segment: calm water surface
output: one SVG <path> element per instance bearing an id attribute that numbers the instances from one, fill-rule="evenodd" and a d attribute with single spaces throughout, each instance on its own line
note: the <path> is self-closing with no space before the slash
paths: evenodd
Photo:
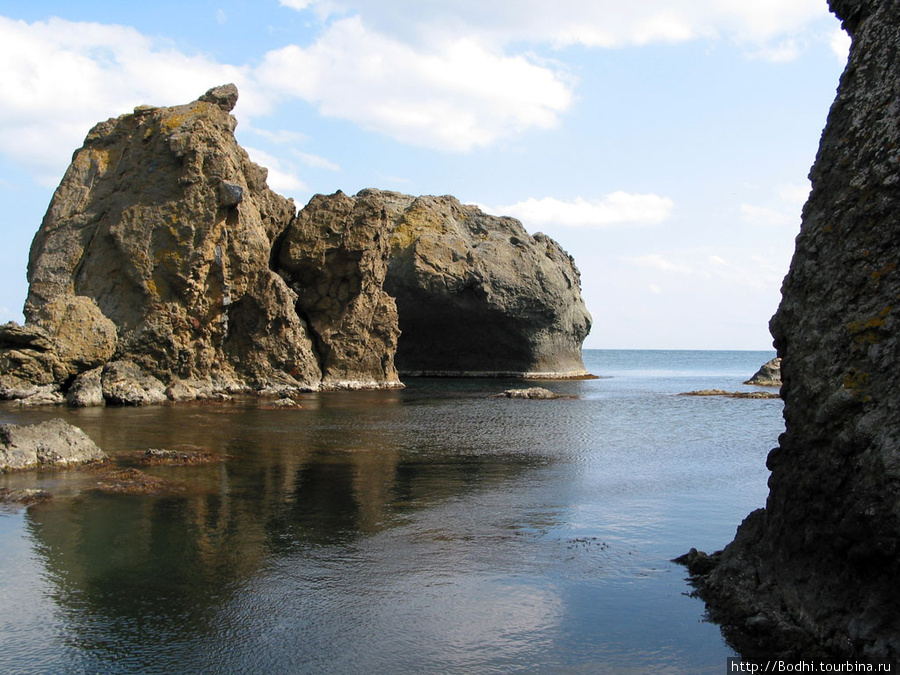
<path id="1" fill-rule="evenodd" d="M 703 621 L 703 603 L 689 597 L 683 569 L 667 561 L 693 547 L 714 551 L 729 542 L 743 516 L 766 501 L 765 456 L 783 429 L 780 401 L 682 397 L 677 393 L 704 388 L 752 389 L 740 384 L 774 354 L 766 352 L 667 352 L 591 350 L 585 353 L 587 368 L 605 379 L 541 384 L 574 398 L 545 401 L 497 399 L 490 395 L 521 383 L 499 380 L 410 380 L 405 391 L 307 394 L 302 409 L 263 409 L 256 401 L 124 409 L 32 410 L 0 405 L 0 421 L 24 423 L 61 415 L 81 427 L 111 456 L 156 448 L 201 450 L 231 457 L 229 461 L 201 466 L 151 468 L 147 472 L 182 483 L 184 491 L 166 496 L 109 496 L 90 491 L 97 477 L 81 470 L 0 476 L 0 487 L 42 487 L 56 495 L 46 504 L 0 511 L 0 673 L 721 673 L 731 652 L 715 626 Z"/>

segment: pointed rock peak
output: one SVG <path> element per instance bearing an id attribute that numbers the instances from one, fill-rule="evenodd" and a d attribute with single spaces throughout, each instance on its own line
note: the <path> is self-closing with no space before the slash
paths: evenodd
<path id="1" fill-rule="evenodd" d="M 198 99 L 205 102 L 213 103 L 226 112 L 232 111 L 236 104 L 238 99 L 238 90 L 235 84 L 231 83 L 209 89 L 206 93 Z"/>

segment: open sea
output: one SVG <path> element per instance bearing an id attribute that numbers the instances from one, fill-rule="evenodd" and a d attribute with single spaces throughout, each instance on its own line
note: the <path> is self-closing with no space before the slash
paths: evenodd
<path id="1" fill-rule="evenodd" d="M 766 456 L 783 430 L 781 400 L 677 396 L 696 389 L 760 390 L 743 384 L 774 352 L 586 350 L 585 365 L 603 379 L 576 381 L 409 379 L 406 390 L 305 394 L 299 408 L 273 409 L 256 400 L 136 408 L 36 409 L 0 404 L 0 422 L 29 423 L 60 416 L 81 427 L 111 456 L 130 456 L 150 448 L 203 451 L 230 458 L 205 465 L 151 467 L 144 471 L 177 483 L 181 491 L 160 496 L 102 494 L 94 490 L 98 475 L 83 470 L 0 475 L 0 487 L 44 488 L 56 496 L 45 504 L 0 509 L 0 674 L 105 673 L 203 674 L 622 673 L 722 673 L 733 651 L 704 616 L 703 602 L 689 596 L 685 569 L 668 561 L 694 547 L 712 552 L 728 544 L 743 517 L 766 502 Z M 571 397 L 554 400 L 520 400 L 491 397 L 507 388 L 537 385 Z"/>

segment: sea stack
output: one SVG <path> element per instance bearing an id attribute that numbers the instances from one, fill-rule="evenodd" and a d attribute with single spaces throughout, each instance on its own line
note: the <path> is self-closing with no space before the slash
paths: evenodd
<path id="1" fill-rule="evenodd" d="M 97 124 L 87 135 L 55 193 L 30 251 L 25 326 L 0 325 L 0 396 L 33 403 L 140 404 L 251 392 L 271 393 L 336 388 L 400 387 L 398 366 L 407 374 L 584 376 L 580 346 L 590 327 L 573 259 L 544 235 L 530 236 L 517 220 L 489 216 L 450 197 L 414 197 L 376 190 L 315 196 L 298 214 L 293 202 L 269 190 L 266 170 L 252 162 L 235 140 L 237 88 L 226 85 L 213 88 L 193 103 L 171 107 L 140 106 L 132 113 Z"/>
<path id="2" fill-rule="evenodd" d="M 818 648 L 827 654 L 900 661 L 900 386 L 900 345 L 897 308 L 900 301 L 900 158 L 900 3 L 886 0 L 831 0 L 831 7 L 852 37 L 852 48 L 811 174 L 813 188 L 806 206 L 792 264 L 783 286 L 783 300 L 770 325 L 781 364 L 786 431 L 768 458 L 770 492 L 765 509 L 750 513 L 712 571 L 696 569 L 698 587 L 714 616 L 730 626 L 730 634 L 771 654 L 792 648 L 801 657 Z M 694 558 L 708 564 L 709 558 L 695 553 Z"/>

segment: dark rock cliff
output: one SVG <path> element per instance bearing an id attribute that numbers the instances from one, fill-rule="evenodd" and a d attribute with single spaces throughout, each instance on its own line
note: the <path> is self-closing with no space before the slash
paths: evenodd
<path id="1" fill-rule="evenodd" d="M 35 403 L 136 404 L 214 396 L 230 392 L 400 386 L 395 356 L 407 372 L 584 375 L 580 346 L 590 326 L 573 261 L 555 242 L 539 234 L 532 238 L 516 220 L 488 216 L 449 197 L 413 197 L 369 189 L 357 195 L 318 195 L 297 215 L 293 202 L 269 190 L 264 169 L 251 162 L 234 137 L 237 88 L 225 84 L 187 105 L 166 108 L 146 106 L 92 128 L 56 191 L 30 251 L 25 326 L 0 325 L 0 396 Z"/>
<path id="2" fill-rule="evenodd" d="M 898 337 L 900 290 L 900 3 L 895 0 L 832 0 L 831 6 L 853 38 L 850 58 L 829 116 L 811 176 L 813 189 L 805 208 L 792 265 L 783 285 L 783 300 L 770 325 L 782 366 L 786 430 L 767 462 L 772 472 L 766 508 L 749 515 L 711 573 L 698 568 L 698 587 L 713 615 L 736 629 L 735 636 L 764 650 L 820 648 L 827 653 L 897 661 L 900 657 L 900 386 L 900 341 Z"/>

